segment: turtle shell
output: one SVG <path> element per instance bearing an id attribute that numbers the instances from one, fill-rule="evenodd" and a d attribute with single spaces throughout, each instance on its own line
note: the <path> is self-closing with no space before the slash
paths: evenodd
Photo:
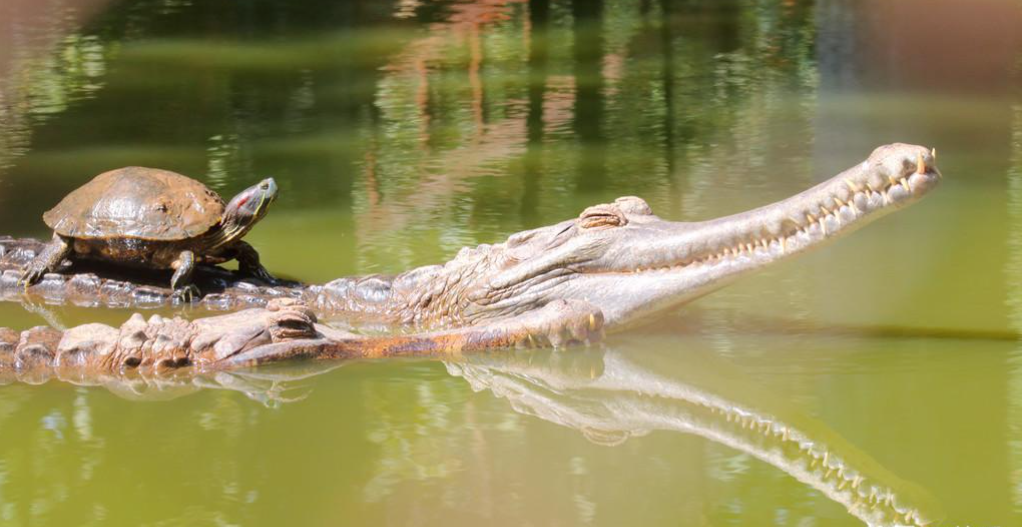
<path id="1" fill-rule="evenodd" d="M 104 239 L 125 237 L 161 241 L 180 241 L 203 234 L 221 220 L 225 207 L 221 197 L 201 183 L 185 176 L 165 170 L 141 167 L 126 167 L 103 173 L 69 194 L 53 208 L 43 215 L 44 222 L 61 236 L 85 239 Z"/>

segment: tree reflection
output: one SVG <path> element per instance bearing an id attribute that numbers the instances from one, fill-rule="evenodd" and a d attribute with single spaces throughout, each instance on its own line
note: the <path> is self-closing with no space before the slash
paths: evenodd
<path id="1" fill-rule="evenodd" d="M 47 79 L 19 78 L 16 91 L 36 100 L 56 92 L 47 86 L 90 86 L 90 95 L 53 108 L 48 121 L 23 126 L 25 133 L 3 133 L 7 140 L 23 136 L 22 156 L 3 172 L 11 175 L 9 195 L 28 196 L 27 208 L 43 210 L 88 174 L 125 164 L 160 165 L 204 178 L 215 188 L 230 193 L 259 173 L 273 173 L 286 186 L 291 206 L 353 207 L 356 222 L 336 228 L 353 230 L 360 267 L 369 268 L 384 260 L 403 268 L 436 257 L 417 253 L 420 239 L 435 239 L 445 253 L 488 237 L 536 225 L 566 211 L 567 202 L 604 200 L 622 194 L 646 194 L 660 207 L 702 214 L 703 189 L 728 177 L 746 177 L 745 165 L 781 164 L 780 172 L 805 179 L 806 167 L 786 166 L 799 152 L 781 151 L 766 129 L 787 130 L 794 148 L 804 152 L 809 105 L 801 100 L 815 88 L 810 9 L 802 2 L 781 4 L 620 0 L 605 2 L 565 1 L 400 3 L 392 9 L 376 2 L 295 6 L 269 1 L 253 3 L 244 16 L 227 6 L 196 3 L 157 4 L 118 5 L 68 37 L 69 50 Z M 59 184 L 40 187 L 25 175 L 44 173 Z M 15 226 L 30 219 L 0 211 L 0 219 Z M 27 111 L 15 109 L 8 123 L 23 122 Z"/>

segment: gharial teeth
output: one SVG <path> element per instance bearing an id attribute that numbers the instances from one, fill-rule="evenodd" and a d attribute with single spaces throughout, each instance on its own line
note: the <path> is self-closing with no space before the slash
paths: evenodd
<path id="1" fill-rule="evenodd" d="M 925 167 L 924 156 L 920 153 L 918 154 L 917 165 L 917 173 L 920 174 L 925 174 Z"/>
<path id="2" fill-rule="evenodd" d="M 770 251 L 772 242 L 778 243 L 783 252 L 787 252 L 787 245 L 789 237 L 797 237 L 801 235 L 810 235 L 811 227 L 818 226 L 824 234 L 828 233 L 826 219 L 832 215 L 841 225 L 844 221 L 841 208 L 847 205 L 854 215 L 864 213 L 856 204 L 854 200 L 859 194 L 870 200 L 881 199 L 884 205 L 889 205 L 895 199 L 889 196 L 888 190 L 899 183 L 909 194 L 913 191 L 907 177 L 897 178 L 887 176 L 891 184 L 877 191 L 869 186 L 859 189 L 851 179 L 845 177 L 844 182 L 856 194 L 845 202 L 837 196 L 831 196 L 836 208 L 830 209 L 823 205 L 819 205 L 819 211 L 816 215 L 806 212 L 807 225 L 801 225 L 794 220 L 790 220 L 796 229 L 789 234 L 784 234 L 776 238 L 756 238 L 749 242 L 744 242 L 732 247 L 725 248 L 720 252 L 697 258 L 696 263 L 709 262 L 727 258 L 731 256 L 738 257 L 746 253 L 754 254 L 760 247 Z M 924 159 L 920 153 L 919 158 L 919 173 L 923 173 Z M 671 270 L 673 266 L 654 267 L 653 270 Z M 643 270 L 638 267 L 633 271 L 640 274 Z M 870 209 L 873 202 L 869 201 Z M 935 148 L 932 153 L 935 158 Z"/>

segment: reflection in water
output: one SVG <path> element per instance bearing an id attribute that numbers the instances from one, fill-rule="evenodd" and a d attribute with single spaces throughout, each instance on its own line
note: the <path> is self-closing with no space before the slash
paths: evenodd
<path id="1" fill-rule="evenodd" d="M 305 398 L 306 394 L 302 387 L 302 382 L 307 379 L 339 368 L 343 363 L 324 361 L 290 365 L 262 367 L 258 369 L 227 371 L 205 374 L 185 373 L 173 376 L 112 375 L 108 377 L 95 376 L 87 380 L 66 380 L 72 385 L 102 387 L 125 399 L 141 401 L 166 401 L 192 394 L 204 389 L 227 390 L 244 394 L 250 399 L 270 408 L 286 403 L 296 402 Z M 14 379 L 3 379 L 8 382 Z"/>
<path id="2" fill-rule="evenodd" d="M 692 434 L 748 454 L 776 468 L 845 507 L 848 513 L 869 525 L 928 525 L 938 520 L 938 508 L 923 490 L 898 478 L 824 424 L 780 402 L 713 353 L 640 353 L 617 350 L 587 349 L 566 351 L 539 350 L 494 352 L 466 356 L 446 362 L 449 373 L 469 382 L 474 391 L 488 390 L 507 401 L 516 412 L 580 431 L 592 442 L 612 447 L 657 430 Z M 389 394 L 368 393 L 364 398 L 376 419 L 366 431 L 369 440 L 382 448 L 375 474 L 364 487 L 364 498 L 371 503 L 385 499 L 402 480 L 448 479 L 461 469 L 457 457 L 436 455 L 451 446 L 448 431 L 457 426 L 450 405 L 458 397 L 449 386 L 420 384 L 404 405 L 424 409 L 416 415 L 393 415 Z M 340 367 L 339 362 L 311 362 L 173 379 L 110 380 L 102 385 L 116 394 L 138 400 L 167 400 L 206 388 L 236 391 L 269 407 L 298 400 L 306 396 L 303 386 L 313 377 Z M 88 409 L 83 403 L 75 412 L 75 425 L 81 435 L 90 435 Z M 45 418 L 58 441 L 67 424 L 60 414 Z M 231 424 L 222 415 L 199 421 L 216 427 Z M 471 439 L 470 449 L 487 448 Z"/>
<path id="3" fill-rule="evenodd" d="M 1021 331 L 1022 317 L 1022 280 L 1022 187 L 1022 107 L 1017 105 L 1011 123 L 1012 134 L 1011 157 L 1008 164 L 1007 183 L 1007 196 L 1008 224 L 1010 228 L 1008 232 L 1008 261 L 1004 264 L 1008 295 L 1005 301 L 1008 306 L 1008 326 Z"/>
<path id="4" fill-rule="evenodd" d="M 681 202 L 688 218 L 713 217 L 719 210 L 715 204 L 723 186 L 749 187 L 773 166 L 772 173 L 793 179 L 794 188 L 808 185 L 811 102 L 816 82 L 812 61 L 811 11 L 802 5 L 745 12 L 735 5 L 692 7 L 713 24 L 693 23 L 674 2 L 556 2 L 536 0 L 524 5 L 518 2 L 457 3 L 381 67 L 368 142 L 353 192 L 360 269 L 374 269 L 387 260 L 390 271 L 427 262 L 410 252 L 410 240 L 433 239 L 444 254 L 503 232 L 531 227 L 578 195 L 591 201 L 623 194 L 644 194 L 658 207 L 678 212 Z M 789 138 L 783 149 L 772 140 L 781 133 Z M 676 167 L 686 167 L 687 189 L 677 187 L 684 175 Z M 765 201 L 752 193 L 750 205 Z M 737 37 L 739 24 L 747 38 Z"/>
<path id="5" fill-rule="evenodd" d="M 606 188 L 607 170 L 603 131 L 605 116 L 603 61 L 605 48 L 602 28 L 600 24 L 604 3 L 600 0 L 572 0 L 571 7 L 573 25 L 572 70 L 575 86 L 572 131 L 588 155 L 579 156 L 575 183 L 577 190 L 600 192 Z"/>
<path id="6" fill-rule="evenodd" d="M 106 42 L 97 35 L 75 32 L 74 21 L 84 17 L 83 8 L 72 3 L 48 2 L 49 16 L 32 17 L 20 12 L 16 3 L 0 6 L 0 18 L 6 19 L 0 28 L 5 33 L 0 42 L 0 68 L 0 171 L 10 167 L 16 158 L 28 152 L 33 128 L 45 124 L 47 120 L 64 112 L 72 103 L 90 98 L 103 87 L 108 60 L 112 52 Z M 32 9 L 28 6 L 20 6 L 28 12 Z"/>
<path id="7" fill-rule="evenodd" d="M 61 127 L 35 125 L 43 135 L 32 157 L 7 173 L 65 179 L 62 185 L 40 187 L 28 178 L 10 178 L 11 196 L 25 196 L 24 206 L 43 210 L 88 174 L 124 164 L 160 165 L 202 178 L 212 188 L 230 194 L 256 174 L 274 173 L 290 203 L 354 210 L 354 223 L 317 230 L 341 254 L 352 252 L 359 271 L 394 271 L 430 262 L 419 247 L 426 238 L 442 255 L 508 232 L 530 228 L 580 205 L 627 194 L 647 195 L 655 207 L 688 219 L 721 215 L 716 198 L 723 186 L 762 185 L 766 167 L 794 180 L 792 188 L 808 186 L 808 130 L 815 84 L 810 26 L 814 17 L 802 1 L 786 7 L 745 8 L 735 3 L 685 6 L 675 1 L 496 1 L 445 3 L 430 10 L 416 2 L 347 11 L 330 9 L 313 19 L 310 11 L 262 1 L 247 20 L 206 4 L 167 6 L 151 0 L 147 9 L 119 6 L 88 27 L 105 38 L 75 37 L 81 64 L 58 78 L 65 83 L 99 86 L 98 74 L 106 87 L 97 102 L 62 111 Z M 41 228 L 31 215 L 15 215 L 0 207 L 0 222 Z M 233 38 L 209 40 L 200 28 L 223 25 Z M 29 83 L 18 90 L 42 98 L 49 90 Z M 273 44 L 248 38 L 263 32 L 285 39 Z M 397 22 L 421 24 L 401 33 L 388 26 Z M 776 130 L 790 137 L 783 149 L 773 140 Z M 76 137 L 73 153 L 56 139 Z M 734 204 L 735 210 L 766 201 L 753 194 L 751 203 Z M 196 115 L 183 115 L 180 108 L 200 108 Z M 275 216 L 285 217 L 289 202 Z"/>
<path id="8" fill-rule="evenodd" d="M 424 36 L 409 43 L 381 69 L 385 72 L 375 104 L 379 113 L 374 125 L 374 138 L 362 169 L 365 179 L 362 191 L 356 195 L 357 229 L 362 256 L 361 267 L 373 268 L 378 253 L 393 253 L 395 240 L 389 235 L 423 228 L 423 218 L 447 215 L 455 196 L 469 192 L 468 180 L 480 177 L 497 177 L 503 173 L 496 164 L 523 154 L 524 119 L 486 108 L 485 87 L 481 69 L 484 62 L 492 60 L 491 56 L 519 52 L 514 46 L 519 35 L 512 33 L 513 25 L 500 30 L 496 25 L 509 19 L 510 11 L 518 2 L 498 1 L 455 4 L 445 20 L 431 24 Z M 474 237 L 463 224 L 446 230 L 442 244 L 453 249 L 473 243 Z M 501 40 L 487 48 L 481 34 L 484 28 L 496 34 Z M 521 102 L 498 100 L 500 106 L 519 107 Z M 403 258 L 403 262 L 413 266 L 414 259 Z M 498 115 L 486 120 L 485 113 Z"/>
<path id="9" fill-rule="evenodd" d="M 516 411 L 582 431 L 589 440 L 613 446 L 658 429 L 694 434 L 754 456 L 788 474 L 844 506 L 850 514 L 870 525 L 930 524 L 938 519 L 931 499 L 922 490 L 897 478 L 868 456 L 821 423 L 774 403 L 751 382 L 714 355 L 685 353 L 677 355 L 640 354 L 613 351 L 580 353 L 544 352 L 482 354 L 447 363 L 451 374 L 465 378 L 475 390 L 491 390 L 495 395 L 507 399 Z"/>

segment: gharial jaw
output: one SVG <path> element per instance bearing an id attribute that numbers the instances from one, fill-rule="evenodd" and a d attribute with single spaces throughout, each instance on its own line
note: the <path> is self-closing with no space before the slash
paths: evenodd
<path id="1" fill-rule="evenodd" d="M 487 248 L 488 258 L 499 271 L 488 278 L 463 311 L 471 323 L 521 311 L 558 298 L 585 299 L 604 312 L 607 330 L 624 325 L 644 315 L 678 305 L 708 293 L 753 270 L 806 251 L 851 232 L 888 213 L 915 202 L 936 186 L 941 176 L 935 165 L 935 152 L 920 146 L 894 144 L 877 148 L 867 160 L 810 189 L 773 204 L 714 220 L 688 223 L 666 221 L 654 216 L 641 198 L 623 197 L 610 204 L 589 207 L 575 220 L 514 235 L 503 244 Z"/>

